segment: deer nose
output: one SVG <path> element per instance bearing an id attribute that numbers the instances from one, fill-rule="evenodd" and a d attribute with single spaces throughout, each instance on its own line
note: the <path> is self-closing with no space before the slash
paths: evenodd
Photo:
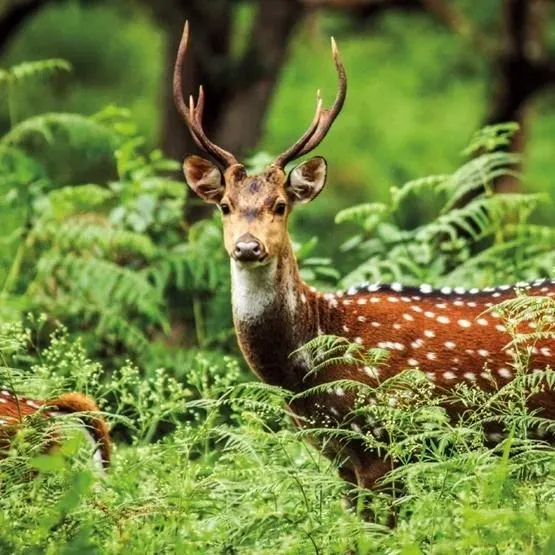
<path id="1" fill-rule="evenodd" d="M 250 262 L 262 260 L 266 254 L 264 247 L 261 242 L 249 233 L 247 233 L 239 238 L 236 243 L 233 254 L 235 259 L 242 262 Z"/>

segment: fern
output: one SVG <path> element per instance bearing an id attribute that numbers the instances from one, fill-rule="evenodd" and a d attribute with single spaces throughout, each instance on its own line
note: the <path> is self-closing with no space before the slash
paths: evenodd
<path id="1" fill-rule="evenodd" d="M 479 285 L 487 285 L 499 279 L 515 281 L 551 273 L 555 258 L 551 228 L 533 225 L 529 221 L 535 209 L 547 200 L 543 194 L 493 194 L 492 185 L 500 177 L 514 174 L 511 167 L 519 161 L 517 156 L 500 151 L 481 153 L 450 175 L 442 175 L 411 181 L 401 188 L 392 190 L 391 206 L 380 204 L 363 204 L 340 212 L 335 221 L 339 223 L 352 222 L 362 230 L 344 244 L 342 250 L 354 252 L 358 257 L 360 263 L 343 278 L 343 285 L 347 286 L 366 281 L 400 281 L 410 284 L 425 282 L 434 283 L 475 284 L 475 270 L 479 268 L 483 281 Z M 432 196 L 442 207 L 430 221 L 414 229 L 403 229 L 396 223 L 402 220 L 402 214 L 410 196 L 417 194 Z M 497 148 L 506 144 L 506 139 L 514 125 L 489 128 L 475 137 L 470 151 L 486 147 Z M 462 201 L 471 197 L 463 206 Z"/>
<path id="2" fill-rule="evenodd" d="M 125 259 L 130 256 L 137 256 L 147 261 L 152 259 L 158 251 L 150 238 L 145 235 L 113 227 L 110 222 L 99 217 L 89 215 L 79 217 L 60 225 L 52 222 L 36 228 L 30 236 L 29 241 L 46 241 L 63 249 L 75 251 L 81 253 L 95 253 L 115 260 L 119 258 Z"/>
<path id="3" fill-rule="evenodd" d="M 355 206 L 341 211 L 336 215 L 335 222 L 338 223 L 351 222 L 357 224 L 367 232 L 372 231 L 376 226 L 389 212 L 387 205 L 380 203 L 369 203 Z"/>
<path id="4" fill-rule="evenodd" d="M 18 82 L 43 76 L 52 74 L 56 72 L 63 71 L 67 72 L 71 70 L 71 66 L 67 61 L 60 59 L 49 59 L 29 62 L 24 62 L 12 67 L 8 70 L 0 70 L 0 84 L 8 82 Z"/>
<path id="5" fill-rule="evenodd" d="M 29 118 L 16 125 L 0 139 L 0 146 L 16 146 L 21 148 L 33 141 L 40 143 L 52 143 L 58 133 L 62 133 L 70 137 L 70 141 L 74 144 L 85 144 L 88 140 L 89 146 L 93 151 L 95 141 L 104 145 L 110 143 L 114 149 L 117 145 L 117 137 L 109 129 L 90 118 L 76 114 L 50 113 Z"/>

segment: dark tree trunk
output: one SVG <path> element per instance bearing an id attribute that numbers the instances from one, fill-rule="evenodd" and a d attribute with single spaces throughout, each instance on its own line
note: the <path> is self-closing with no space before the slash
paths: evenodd
<path id="1" fill-rule="evenodd" d="M 491 109 L 487 119 L 487 124 L 492 124 L 513 121 L 519 123 L 520 129 L 513 137 L 511 148 L 514 152 L 523 152 L 525 146 L 526 128 L 526 115 L 533 97 L 553 81 L 553 69 L 547 57 L 543 40 L 544 27 L 547 19 L 547 2 L 543 0 L 504 0 L 502 11 L 502 30 L 500 54 L 497 60 Z M 497 191 L 507 192 L 518 190 L 518 180 L 512 177 L 505 177 L 496 184 Z"/>
<path id="2" fill-rule="evenodd" d="M 262 135 L 264 119 L 276 88 L 282 67 L 286 59 L 289 44 L 297 23 L 303 18 L 303 10 L 295 0 L 261 0 L 250 33 L 250 40 L 244 55 L 233 73 L 226 108 L 221 117 L 215 138 L 239 156 L 245 155 L 256 147 Z"/>
<path id="3" fill-rule="evenodd" d="M 206 108 L 204 112 L 204 128 L 209 138 L 215 138 L 222 113 L 226 108 L 229 87 L 228 76 L 231 61 L 229 57 L 232 18 L 231 3 L 227 0 L 217 0 L 210 2 L 210 6 L 203 0 L 169 0 L 156 7 L 158 19 L 166 31 L 166 54 L 162 101 L 162 147 L 167 155 L 180 161 L 186 153 L 198 152 L 198 148 L 191 138 L 187 128 L 177 112 L 173 103 L 172 76 L 175 59 L 185 20 L 189 21 L 191 31 L 188 51 L 184 69 L 184 82 L 188 85 L 184 93 L 197 95 L 199 85 L 203 84 L 206 96 Z M 228 148 L 227 144 L 222 144 L 223 148 Z"/>
<path id="4" fill-rule="evenodd" d="M 12 38 L 16 35 L 22 25 L 41 8 L 47 4 L 47 0 L 25 0 L 14 3 L 0 13 L 0 53 L 4 51 Z"/>
<path id="5" fill-rule="evenodd" d="M 250 40 L 242 59 L 234 60 L 231 51 L 232 15 L 232 2 L 228 0 L 211 1 L 208 9 L 206 0 L 166 1 L 166 9 L 158 11 L 158 16 L 168 35 L 163 97 L 164 111 L 162 146 L 168 155 L 177 159 L 183 158 L 184 154 L 199 151 L 191 139 L 184 123 L 180 120 L 173 103 L 171 85 L 171 75 L 184 20 L 188 19 L 191 27 L 190 46 L 186 62 L 184 81 L 187 85 L 186 93 L 197 94 L 199 85 L 203 84 L 206 96 L 206 103 L 204 127 L 207 135 L 224 148 L 241 157 L 256 147 L 262 134 L 262 125 L 283 64 L 285 60 L 289 43 L 296 24 L 302 18 L 303 10 L 296 0 L 259 0 L 252 27 L 249 32 Z"/>

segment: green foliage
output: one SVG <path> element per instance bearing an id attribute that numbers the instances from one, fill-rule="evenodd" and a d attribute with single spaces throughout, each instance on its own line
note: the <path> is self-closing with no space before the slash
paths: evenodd
<path id="1" fill-rule="evenodd" d="M 70 114 L 50 114 L 35 116 L 18 123 L 0 139 L 0 162 L 6 170 L 0 184 L 6 191 L 6 211 L 15 209 L 18 225 L 6 239 L 17 248 L 6 250 L 12 259 L 3 276 L 3 316 L 12 317 L 17 305 L 27 310 L 46 311 L 50 321 L 59 320 L 86 337 L 89 347 L 114 354 L 122 348 L 146 361 L 151 355 L 150 347 L 153 337 L 169 334 L 171 317 L 169 297 L 180 296 L 180 306 L 176 316 L 194 327 L 198 343 L 202 345 L 209 341 L 226 342 L 230 333 L 222 335 L 222 312 L 225 321 L 230 322 L 229 306 L 223 302 L 229 298 L 227 262 L 220 245 L 220 226 L 214 219 L 187 227 L 182 218 L 186 194 L 186 186 L 170 177 L 180 166 L 163 157 L 159 150 L 148 152 L 126 110 L 109 107 L 91 118 Z M 51 162 L 53 149 L 65 141 L 73 147 L 87 143 L 87 153 L 92 159 L 108 145 L 114 152 L 111 163 L 115 179 L 97 184 L 64 184 L 65 179 Z M 29 76 L 59 66 L 57 62 L 35 63 L 27 72 L 11 70 L 13 74 Z M 200 301 L 214 297 L 214 303 L 201 307 Z M 67 169 L 63 174 L 67 177 L 75 172 Z"/>
<path id="2" fill-rule="evenodd" d="M 5 363 L 2 380 L 22 395 L 52 395 L 66 388 L 81 388 L 97 398 L 117 429 L 129 433 L 130 445 L 117 444 L 111 471 L 104 478 L 93 471 L 87 462 L 89 448 L 63 422 L 65 444 L 53 454 L 40 453 L 49 432 L 41 418 L 26 419 L 6 459 L 0 461 L 0 515 L 2 548 L 12 553 L 36 552 L 133 553 L 176 551 L 191 553 L 241 552 L 248 553 L 399 553 L 490 553 L 550 553 L 555 505 L 554 454 L 542 441 L 528 437 L 528 429 L 553 430 L 553 423 L 525 411 L 525 399 L 547 384 L 554 388 L 555 374 L 551 369 L 529 375 L 521 365 L 516 381 L 489 396 L 472 386 L 460 386 L 443 399 L 437 399 L 424 375 L 415 370 L 393 377 L 374 388 L 344 381 L 325 385 L 327 389 L 341 386 L 356 389 L 359 401 L 352 413 L 336 426 L 294 431 L 283 405 L 291 394 L 265 384 L 243 383 L 236 362 L 226 357 L 210 362 L 201 355 L 194 360 L 183 385 L 161 370 L 147 379 L 130 363 L 116 370 L 109 381 L 101 380 L 102 367 L 88 359 L 82 345 L 60 329 L 43 352 L 29 357 L 29 347 L 44 319 L 27 329 L 20 325 L 0 325 L 0 353 Z M 357 438 L 369 447 L 378 448 L 405 463 L 387 478 L 401 487 L 395 497 L 375 492 L 353 490 L 337 476 L 336 462 L 326 460 L 302 440 L 307 434 L 323 441 Z M 305 348 L 332 364 L 358 362 L 383 364 L 381 353 L 366 352 L 340 338 L 320 337 Z M 553 333 L 553 300 L 522 298 L 499 307 L 514 326 L 533 317 L 538 326 L 536 334 Z M 355 510 L 343 507 L 340 496 L 348 493 L 364 499 L 383 515 L 392 504 L 400 514 L 395 530 L 362 521 Z M 483 425 L 495 421 L 510 431 L 498 447 L 485 447 Z M 460 402 L 477 407 L 452 423 L 439 400 Z M 174 432 L 155 442 L 152 432 L 162 423 L 172 426 Z M 368 434 L 351 422 L 380 422 L 381 429 Z M 516 349 L 524 354 L 534 337 Z M 549 320 L 549 331 L 538 325 Z"/>
<path id="3" fill-rule="evenodd" d="M 149 6 L 144 12 L 138 2 L 133 4 L 106 2 L 97 3 L 81 2 L 52 2 L 43 6 L 27 20 L 2 54 L 1 66 L 17 65 L 24 60 L 33 60 L 40 57 L 68 60 L 73 69 L 70 87 L 63 75 L 55 77 L 56 87 L 46 90 L 42 87 L 26 88 L 20 91 L 19 102 L 21 112 L 27 115 L 33 115 L 45 112 L 59 111 L 89 114 L 96 112 L 115 100 L 130 107 L 142 133 L 149 137 L 149 144 L 153 145 L 158 128 L 157 115 L 159 104 L 159 86 L 162 81 L 163 33 L 150 19 Z"/>
<path id="4" fill-rule="evenodd" d="M 354 254 L 360 263 L 343 279 L 344 286 L 368 281 L 401 281 L 408 284 L 427 282 L 438 285 L 452 285 L 471 284 L 478 287 L 502 282 L 523 280 L 551 274 L 555 265 L 555 245 L 552 227 L 534 225 L 528 222 L 535 209 L 550 199 L 538 194 L 495 194 L 492 185 L 497 179 L 509 176 L 517 177 L 511 167 L 519 160 L 516 156 L 497 149 L 507 144 L 507 135 L 516 129 L 508 124 L 486 128 L 472 139 L 468 152 L 491 150 L 473 158 L 453 173 L 414 180 L 399 189 L 392 189 L 390 203 L 363 204 L 338 212 L 336 223 L 353 223 L 360 229 L 359 233 L 349 238 L 342 246 L 342 252 Z M 428 198 L 430 205 L 439 207 L 429 221 L 411 229 L 403 224 L 403 211 L 419 196 Z M 541 237 L 541 242 L 532 238 Z"/>

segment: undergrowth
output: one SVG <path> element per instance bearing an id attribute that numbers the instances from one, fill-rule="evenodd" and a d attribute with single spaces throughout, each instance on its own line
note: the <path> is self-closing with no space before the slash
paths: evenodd
<path id="1" fill-rule="evenodd" d="M 0 329 L 0 347 L 3 360 L 2 381 L 20 395 L 50 396 L 67 389 L 78 389 L 93 395 L 112 422 L 116 437 L 127 434 L 127 442 L 118 442 L 110 473 L 101 477 L 77 454 L 87 448 L 73 438 L 52 454 L 42 456 L 37 448 L 41 419 L 28 419 L 0 467 L 0 517 L 3 552 L 90 553 L 150 553 L 169 552 L 200 553 L 343 553 L 350 550 L 357 553 L 550 553 L 555 545 L 555 459 L 552 449 L 529 430 L 540 430 L 542 435 L 555 431 L 554 423 L 525 410 L 527 397 L 555 384 L 555 373 L 548 368 L 529 374 L 521 364 L 533 340 L 515 335 L 517 379 L 491 396 L 464 384 L 438 398 L 423 374 L 413 369 L 373 387 L 343 380 L 319 388 L 356 388 L 360 401 L 340 426 L 298 431 L 292 427 L 284 401 L 292 400 L 290 393 L 267 385 L 243 381 L 236 360 L 223 357 L 212 363 L 199 354 L 181 383 L 162 370 L 146 380 L 132 364 L 125 365 L 103 380 L 101 365 L 88 359 L 81 342 L 72 340 L 63 328 L 57 331 L 44 351 L 31 356 L 35 328 L 4 324 Z M 337 461 L 329 461 L 303 441 L 307 434 L 325 441 L 356 438 L 404 464 L 386 478 L 400 487 L 394 497 L 378 492 L 352 491 L 384 516 L 392 505 L 400 516 L 395 530 L 363 521 L 355 508 L 345 508 L 341 499 L 350 489 L 337 475 Z M 362 363 L 382 364 L 380 353 L 365 351 L 338 338 L 323 337 L 305 348 L 319 353 L 321 363 L 343 363 L 355 359 Z M 551 298 L 530 309 L 530 300 L 518 299 L 502 307 L 514 323 L 520 319 L 551 322 L 539 333 L 555 335 Z M 498 422 L 506 434 L 494 447 L 486 444 L 483 425 Z M 451 422 L 444 409 L 446 402 L 457 402 L 473 408 Z M 171 432 L 153 442 L 153 433 L 162 423 Z M 348 424 L 354 419 L 369 423 L 369 431 Z M 377 421 L 383 432 L 376 434 Z"/>

